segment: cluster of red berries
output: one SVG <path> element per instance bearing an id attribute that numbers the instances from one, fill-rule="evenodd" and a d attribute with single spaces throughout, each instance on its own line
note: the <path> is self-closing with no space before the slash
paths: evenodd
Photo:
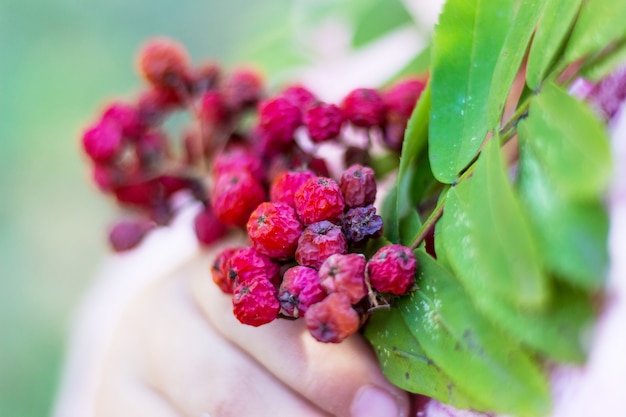
<path id="1" fill-rule="evenodd" d="M 370 238 L 377 238 L 382 234 L 383 222 L 373 205 L 376 195 L 376 183 L 373 169 L 355 164 L 342 173 L 339 184 L 331 178 L 318 176 L 309 170 L 284 172 L 273 181 L 270 189 L 271 201 L 260 203 L 249 216 L 246 227 L 251 243 L 250 247 L 225 249 L 216 258 L 212 266 L 213 281 L 226 293 L 233 294 L 233 312 L 242 323 L 257 326 L 268 323 L 280 316 L 295 319 L 304 317 L 307 327 L 316 339 L 323 342 L 339 342 L 357 331 L 371 304 L 376 302 L 377 292 L 398 295 L 406 293 L 415 283 L 416 261 L 410 249 L 400 245 L 388 245 L 381 248 L 368 260 L 364 254 L 358 252 Z"/>
<path id="2" fill-rule="evenodd" d="M 368 261 L 357 251 L 364 251 L 367 240 L 382 235 L 382 221 L 373 204 L 376 193 L 376 177 L 369 165 L 373 145 L 397 155 L 401 148 L 405 127 L 426 82 L 423 78 L 407 79 L 383 90 L 359 88 L 348 93 L 339 104 L 326 103 L 302 85 L 289 85 L 274 96 L 268 96 L 260 73 L 246 68 L 226 73 L 214 62 L 193 66 L 187 53 L 179 44 L 167 39 L 153 39 L 140 50 L 136 63 L 148 87 L 132 102 L 112 101 L 82 135 L 82 146 L 91 163 L 93 180 L 101 190 L 134 215 L 116 224 L 108 236 L 115 251 L 131 250 L 153 227 L 168 224 L 175 213 L 182 190 L 203 206 L 193 221 L 198 242 L 207 246 L 224 236 L 230 228 L 247 228 L 252 247 L 226 251 L 215 261 L 214 278 L 223 290 L 234 294 L 235 312 L 242 322 L 258 325 L 280 316 L 296 318 L 305 316 L 318 340 L 339 341 L 359 326 L 359 304 L 368 293 L 404 293 L 413 283 L 416 263 L 409 249 L 394 245 L 387 246 Z M 325 159 L 319 155 L 320 144 L 330 142 L 343 156 L 344 171 L 339 182 L 333 181 Z M 175 132 L 167 122 L 175 113 L 186 113 L 192 121 L 188 127 Z M 329 317 L 327 309 L 337 309 L 342 313 Z"/>

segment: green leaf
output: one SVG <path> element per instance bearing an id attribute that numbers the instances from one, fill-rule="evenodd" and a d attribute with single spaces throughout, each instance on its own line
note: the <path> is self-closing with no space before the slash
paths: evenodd
<path id="1" fill-rule="evenodd" d="M 623 39 L 626 35 L 626 25 L 623 24 L 626 19 L 626 2 L 610 0 L 593 0 L 584 3 L 577 21 L 573 29 L 568 43 L 564 52 L 564 61 L 568 64 L 586 56 L 592 55 L 598 52 L 614 41 Z"/>
<path id="2" fill-rule="evenodd" d="M 583 0 L 546 0 L 545 4 L 545 8 L 535 34 L 530 50 L 528 58 L 526 74 L 528 87 L 536 91 L 544 80 L 562 48 L 576 18 Z"/>
<path id="3" fill-rule="evenodd" d="M 459 408 L 470 408 L 475 400 L 470 400 L 467 396 L 426 354 L 403 320 L 399 312 L 395 307 L 388 310 L 376 311 L 370 318 L 365 329 L 365 336 L 372 345 L 381 365 L 384 374 L 393 384 L 407 391 L 428 396 Z"/>
<path id="4" fill-rule="evenodd" d="M 546 172 L 556 186 L 564 195 L 580 199 L 593 198 L 605 193 L 612 175 L 612 168 L 609 141 L 603 124 L 586 105 L 550 83 L 531 101 L 527 123 L 529 145 L 540 160 Z"/>
<path id="5" fill-rule="evenodd" d="M 396 184 L 389 191 L 385 197 L 383 202 L 381 216 L 383 219 L 383 236 L 389 241 L 393 243 L 398 243 L 400 239 L 399 230 L 399 222 L 397 210 L 398 190 Z"/>
<path id="6" fill-rule="evenodd" d="M 383 1 L 371 0 L 353 0 L 351 3 L 357 7 L 355 22 L 356 24 L 352 42 L 355 47 L 360 47 L 399 27 L 413 22 L 412 16 L 408 12 L 400 0 L 387 0 Z"/>
<path id="7" fill-rule="evenodd" d="M 405 175 L 410 165 L 427 144 L 428 140 L 428 134 L 429 118 L 431 107 L 431 86 L 429 82 L 424 89 L 407 124 L 400 160 L 400 165 L 398 174 L 400 178 Z"/>
<path id="8" fill-rule="evenodd" d="M 518 187 L 520 196 L 526 207 L 534 228 L 543 261 L 548 269 L 562 279 L 572 284 L 588 290 L 597 290 L 601 288 L 607 275 L 609 258 L 607 245 L 608 225 L 608 216 L 600 201 L 569 201 L 558 193 L 542 168 L 539 160 L 528 144 L 527 123 L 521 123 L 518 128 L 521 146 Z"/>
<path id="9" fill-rule="evenodd" d="M 498 125 L 513 82 L 519 70 L 535 28 L 544 8 L 545 0 L 522 0 L 506 37 L 492 77 L 488 105 L 488 127 L 494 127 Z"/>
<path id="10" fill-rule="evenodd" d="M 581 293 L 574 292 L 568 289 L 552 289 L 553 296 L 542 311 L 522 309 L 502 298 L 483 277 L 484 273 L 481 268 L 483 255 L 482 251 L 476 243 L 473 232 L 473 225 L 468 216 L 470 201 L 469 189 L 466 183 L 462 183 L 448 192 L 444 213 L 436 227 L 436 235 L 440 240 L 441 252 L 477 308 L 487 317 L 505 331 L 509 333 L 510 337 L 558 361 L 565 362 L 581 362 L 585 357 L 581 334 L 592 316 L 588 299 Z M 515 249 L 510 249 L 515 254 Z"/>
<path id="11" fill-rule="evenodd" d="M 542 270 L 539 256 L 530 231 L 530 226 L 514 193 L 502 161 L 497 138 L 493 138 L 485 147 L 478 161 L 472 177 L 457 186 L 458 192 L 451 190 L 451 194 L 460 194 L 464 188 L 462 209 L 452 212 L 460 226 L 469 231 L 466 239 L 472 240 L 471 247 L 463 241 L 445 240 L 449 245 L 447 250 L 449 262 L 453 262 L 451 256 L 466 256 L 460 253 L 469 251 L 475 264 L 472 269 L 456 271 L 465 286 L 471 286 L 478 290 L 485 288 L 512 304 L 521 308 L 540 309 L 548 299 L 547 279 Z"/>
<path id="12" fill-rule="evenodd" d="M 423 251 L 417 250 L 416 255 L 419 266 L 419 290 L 398 303 L 398 309 L 409 328 L 427 354 L 460 388 L 478 401 L 473 407 L 481 410 L 484 403 L 488 410 L 524 416 L 543 416 L 549 409 L 550 400 L 547 380 L 541 369 L 533 360 L 530 355 L 513 342 L 474 308 L 470 300 L 449 272 Z"/>
<path id="13" fill-rule="evenodd" d="M 581 68 L 580 75 L 584 78 L 594 83 L 599 81 L 610 74 L 626 62 L 626 40 L 622 40 L 622 41 L 606 50 L 601 56 L 596 57 L 592 60 L 585 63 L 585 65 Z"/>
<path id="14" fill-rule="evenodd" d="M 417 237 L 421 229 L 422 223 L 416 210 L 412 209 L 400 222 L 400 242 L 402 245 L 410 247 Z"/>
<path id="15" fill-rule="evenodd" d="M 514 0 L 448 0 L 445 5 L 434 35 L 432 65 L 432 107 L 430 121 L 429 156 L 435 178 L 444 183 L 452 183 L 456 181 L 458 173 L 463 170 L 474 157 L 480 148 L 488 131 L 494 128 L 485 117 L 489 100 L 489 92 L 494 69 L 513 16 Z"/>

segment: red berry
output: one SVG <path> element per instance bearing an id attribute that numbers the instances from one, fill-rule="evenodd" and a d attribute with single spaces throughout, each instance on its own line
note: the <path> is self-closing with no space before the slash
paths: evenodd
<path id="1" fill-rule="evenodd" d="M 241 248 L 227 248 L 220 252 L 216 257 L 211 266 L 211 273 L 213 281 L 217 284 L 222 291 L 227 294 L 232 294 L 235 277 L 230 276 L 227 264 L 228 260 Z"/>
<path id="2" fill-rule="evenodd" d="M 323 288 L 329 293 L 333 293 L 340 292 L 347 295 L 351 304 L 357 304 L 367 293 L 367 288 L 365 284 L 365 278 L 366 260 L 364 255 L 360 254 L 336 254 L 330 256 L 324 261 L 319 270 L 319 279 Z"/>
<path id="3" fill-rule="evenodd" d="M 144 78 L 156 87 L 167 88 L 177 86 L 187 78 L 187 74 L 189 63 L 189 58 L 184 48 L 179 44 L 169 39 L 163 38 L 158 38 L 152 40 L 145 44 L 139 52 L 138 61 L 139 71 Z"/>
<path id="4" fill-rule="evenodd" d="M 359 325 L 359 317 L 356 311 L 352 308 L 349 297 L 342 293 L 332 293 L 320 302 L 310 306 L 305 315 L 305 319 L 306 325 L 313 337 L 320 342 L 331 343 L 339 343 L 351 335 L 357 332 Z"/>
<path id="5" fill-rule="evenodd" d="M 367 128 L 383 125 L 385 118 L 385 106 L 383 100 L 380 95 L 376 90 L 367 88 L 360 88 L 352 91 L 345 97 L 341 105 L 341 109 L 344 117 L 356 126 Z"/>
<path id="6" fill-rule="evenodd" d="M 265 255 L 253 248 L 249 247 L 247 248 L 241 248 L 231 255 L 226 264 L 228 272 L 229 280 L 239 283 L 261 278 L 268 280 L 277 285 L 279 278 L 280 268 L 279 264 Z"/>
<path id="7" fill-rule="evenodd" d="M 369 280 L 372 287 L 378 291 L 401 295 L 406 293 L 414 284 L 417 264 L 416 260 L 412 251 L 407 247 L 397 244 L 390 244 L 378 250 L 367 263 L 367 268 Z"/>
<path id="8" fill-rule="evenodd" d="M 284 97 L 277 97 L 269 99 L 260 103 L 258 111 L 259 117 L 259 126 L 262 133 L 270 143 L 277 148 L 282 148 L 292 144 L 296 129 L 302 124 L 301 115 L 299 108 Z"/>
<path id="9" fill-rule="evenodd" d="M 383 100 L 389 113 L 395 113 L 407 120 L 409 119 L 418 100 L 426 85 L 426 79 L 411 78 L 399 82 L 395 84 L 387 90 L 383 92 Z"/>
<path id="10" fill-rule="evenodd" d="M 134 248 L 142 241 L 146 234 L 156 226 L 153 222 L 146 219 L 139 219 L 137 220 L 127 220 L 121 221 L 114 225 L 109 234 L 109 241 L 114 251 L 119 252 L 127 251 Z"/>
<path id="11" fill-rule="evenodd" d="M 156 130 L 153 130 L 146 132 L 139 137 L 134 144 L 136 154 L 142 166 L 146 168 L 150 168 L 153 167 L 160 162 L 167 152 L 167 140 L 163 132 Z"/>
<path id="12" fill-rule="evenodd" d="M 265 200 L 265 192 L 261 184 L 246 170 L 241 170 L 237 171 L 229 171 L 218 176 L 211 194 L 212 207 L 216 215 L 221 222 L 227 225 L 239 226 L 241 227 L 245 226 L 249 217 L 252 212 L 259 204 Z"/>
<path id="13" fill-rule="evenodd" d="M 320 284 L 318 274 L 316 270 L 305 266 L 294 266 L 285 271 L 281 285 L 278 292 L 278 296 L 281 306 L 281 312 L 286 315 L 294 318 L 303 317 L 310 305 L 321 301 L 326 297 L 326 293 Z"/>
<path id="14" fill-rule="evenodd" d="M 193 84 L 192 90 L 196 94 L 201 94 L 209 90 L 213 89 L 217 86 L 221 76 L 221 68 L 217 63 L 211 62 L 205 62 L 192 71 L 191 79 Z"/>
<path id="15" fill-rule="evenodd" d="M 289 86 L 282 91 L 280 95 L 288 100 L 299 108 L 303 113 L 307 110 L 309 106 L 313 105 L 317 100 L 314 94 L 304 87 L 299 85 L 292 85 L 294 86 Z"/>
<path id="16" fill-rule="evenodd" d="M 358 165 L 354 165 L 343 171 L 340 181 L 340 186 L 345 202 L 348 207 L 356 207 L 369 205 L 374 203 L 376 196 L 377 188 L 375 174 L 371 168 Z"/>
<path id="17" fill-rule="evenodd" d="M 351 244 L 360 245 L 365 242 L 370 238 L 377 238 L 381 236 L 383 231 L 383 222 L 382 217 L 376 214 L 376 209 L 372 204 L 364 207 L 358 207 L 352 208 L 347 211 L 342 219 L 342 229 L 348 240 Z"/>
<path id="18" fill-rule="evenodd" d="M 226 122 L 230 115 L 223 96 L 219 91 L 208 91 L 202 95 L 200 102 L 200 116 L 203 122 L 211 126 L 217 126 Z"/>
<path id="19" fill-rule="evenodd" d="M 251 69 L 238 69 L 227 79 L 223 90 L 225 101 L 227 105 L 232 111 L 237 112 L 255 106 L 260 100 L 263 95 L 263 79 L 259 72 Z"/>
<path id="20" fill-rule="evenodd" d="M 306 126 L 310 137 L 313 142 L 321 142 L 337 138 L 339 136 L 343 122 L 343 118 L 340 108 L 332 104 L 318 102 L 308 108 L 303 119 Z"/>
<path id="21" fill-rule="evenodd" d="M 314 178 L 316 176 L 310 171 L 306 170 L 304 171 L 287 171 L 278 176 L 273 182 L 270 188 L 270 197 L 272 201 L 285 203 L 295 208 L 294 195 L 303 184 L 310 178 Z"/>
<path id="22" fill-rule="evenodd" d="M 234 315 L 241 323 L 253 326 L 259 326 L 270 322 L 277 318 L 280 309 L 280 305 L 277 296 L 277 291 L 273 284 L 265 279 L 259 278 L 243 282 L 239 282 L 234 286 L 232 303 Z"/>
<path id="23" fill-rule="evenodd" d="M 152 89 L 143 93 L 139 98 L 137 104 L 137 110 L 140 121 L 143 125 L 151 126 L 155 126 L 162 122 L 164 116 L 171 111 L 182 104 L 179 97 L 170 90 Z"/>
<path id="24" fill-rule="evenodd" d="M 151 180 L 147 181 L 132 183 L 117 187 L 114 191 L 115 197 L 119 203 L 125 204 L 142 208 L 149 208 L 153 206 L 163 199 L 163 190 L 156 180 Z"/>
<path id="25" fill-rule="evenodd" d="M 229 171 L 248 171 L 252 176 L 258 180 L 262 180 L 265 176 L 265 168 L 262 160 L 250 149 L 242 144 L 230 145 L 226 150 L 225 150 L 217 155 L 213 162 L 213 173 L 216 177 Z"/>
<path id="26" fill-rule="evenodd" d="M 288 259 L 294 256 L 298 244 L 298 240 L 303 231 L 303 227 L 299 221 L 294 209 L 285 203 L 263 202 L 251 214 L 247 224 L 247 228 L 248 234 L 255 247 L 259 252 L 276 259 Z"/>
<path id="27" fill-rule="evenodd" d="M 329 256 L 339 253 L 346 253 L 348 248 L 346 238 L 342 232 L 340 227 L 328 221 L 323 221 L 313 224 L 307 227 L 299 238 L 295 258 L 300 265 L 308 266 L 319 269 L 322 264 Z"/>
<path id="28" fill-rule="evenodd" d="M 142 134 L 144 127 L 140 121 L 139 113 L 134 106 L 121 102 L 113 102 L 107 107 L 103 113 L 102 119 L 106 119 L 115 123 L 120 127 L 123 136 L 130 138 L 135 138 Z"/>
<path id="29" fill-rule="evenodd" d="M 227 231 L 226 227 L 218 220 L 210 206 L 206 205 L 194 218 L 194 231 L 198 241 L 203 245 L 210 245 L 225 235 Z"/>
<path id="30" fill-rule="evenodd" d="M 315 177 L 307 180 L 298 190 L 294 196 L 294 202 L 296 210 L 302 222 L 307 225 L 324 220 L 335 221 L 339 220 L 342 215 L 345 206 L 344 201 L 339 185 L 332 179 L 325 177 Z"/>
<path id="31" fill-rule="evenodd" d="M 82 142 L 83 148 L 87 155 L 96 163 L 106 163 L 111 161 L 121 153 L 123 144 L 121 127 L 113 121 L 108 119 L 104 119 L 92 126 L 85 131 L 82 138 Z"/>

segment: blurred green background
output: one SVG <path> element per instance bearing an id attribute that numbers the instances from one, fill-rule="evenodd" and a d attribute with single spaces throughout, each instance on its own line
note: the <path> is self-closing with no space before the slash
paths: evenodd
<path id="1" fill-rule="evenodd" d="M 134 71 L 134 56 L 139 46 L 148 38 L 159 35 L 172 37 L 186 46 L 195 61 L 213 57 L 227 65 L 257 63 L 276 80 L 282 77 L 277 71 L 306 61 L 307 48 L 294 41 L 294 27 L 302 28 L 332 14 L 351 22 L 353 30 L 353 45 L 357 47 L 400 25 L 411 24 L 411 18 L 398 0 L 266 0 L 260 3 L 241 0 L 218 1 L 112 0 L 0 0 L 0 417 L 49 416 L 60 374 L 66 340 L 73 311 L 107 251 L 106 229 L 115 218 L 116 209 L 90 185 L 88 165 L 80 153 L 80 133 L 106 101 L 113 98 L 131 99 L 143 86 Z"/>
<path id="2" fill-rule="evenodd" d="M 108 223 L 115 218 L 115 208 L 89 184 L 87 166 L 79 150 L 79 133 L 106 100 L 114 97 L 129 98 L 142 87 L 134 70 L 134 54 L 143 41 L 154 35 L 167 35 L 185 44 L 195 60 L 212 57 L 226 63 L 241 62 L 250 48 L 250 39 L 272 38 L 291 1 L 285 0 L 251 2 L 244 0 L 214 1 L 159 1 L 0 0 L 0 398 L 0 417 L 48 416 L 61 368 L 64 345 L 73 310 L 107 250 L 105 232 Z"/>

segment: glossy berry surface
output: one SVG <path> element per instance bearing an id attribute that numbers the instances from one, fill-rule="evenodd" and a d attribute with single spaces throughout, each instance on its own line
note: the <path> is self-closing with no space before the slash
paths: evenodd
<path id="1" fill-rule="evenodd" d="M 254 248 L 248 247 L 239 249 L 229 257 L 226 263 L 226 267 L 230 280 L 236 283 L 244 283 L 256 279 L 262 278 L 276 284 L 279 277 L 280 268 L 279 264 L 270 258 L 260 253 Z"/>
<path id="2" fill-rule="evenodd" d="M 356 311 L 353 309 L 348 296 L 341 293 L 334 293 L 327 296 L 324 300 L 309 307 L 305 315 L 305 322 L 308 329 L 312 336 L 318 341 L 328 343 L 339 343 L 357 331 L 359 327 L 359 317 Z"/>
<path id="3" fill-rule="evenodd" d="M 314 173 L 305 169 L 304 171 L 286 171 L 279 175 L 272 183 L 270 189 L 270 197 L 272 201 L 285 203 L 295 208 L 294 197 L 295 194 L 308 179 L 316 177 Z"/>
<path id="4" fill-rule="evenodd" d="M 236 283 L 233 290 L 233 297 L 232 302 L 234 315 L 241 323 L 257 327 L 270 322 L 277 318 L 280 309 L 280 305 L 277 296 L 277 290 L 271 282 L 261 277 L 257 277 L 243 282 Z"/>
<path id="5" fill-rule="evenodd" d="M 301 235 L 298 241 L 298 246 L 295 255 L 296 261 L 301 265 L 309 266 L 318 269 L 329 256 L 339 253 L 346 253 L 348 248 L 347 241 L 340 227 L 328 221 L 322 221 L 308 226 Z"/>
<path id="6" fill-rule="evenodd" d="M 324 177 L 317 177 L 307 180 L 298 190 L 294 196 L 294 202 L 297 213 L 301 221 L 306 225 L 325 220 L 333 222 L 339 220 L 343 212 L 345 206 L 344 199 L 338 184 L 330 178 Z"/>
<path id="7" fill-rule="evenodd" d="M 373 288 L 378 291 L 400 295 L 404 294 L 412 287 L 415 282 L 415 278 L 417 263 L 413 253 L 409 248 L 398 244 L 392 244 L 383 247 L 377 251 L 367 263 L 367 269 L 370 282 Z"/>
<path id="8" fill-rule="evenodd" d="M 247 223 L 247 229 L 248 235 L 252 241 L 254 246 L 259 252 L 276 259 L 288 259 L 294 256 L 298 244 L 298 240 L 303 231 L 303 227 L 298 218 L 294 209 L 286 203 L 263 202 L 251 214 Z"/>
<path id="9" fill-rule="evenodd" d="M 278 298 L 281 305 L 281 312 L 286 315 L 295 318 L 302 317 L 311 305 L 321 301 L 326 297 L 326 293 L 320 284 L 318 273 L 315 269 L 303 266 L 294 266 L 285 271 L 278 293 Z"/>
<path id="10" fill-rule="evenodd" d="M 336 254 L 330 256 L 324 261 L 319 270 L 319 279 L 323 288 L 329 293 L 334 293 L 339 292 L 348 296 L 351 304 L 357 304 L 367 293 L 367 288 L 365 282 L 366 259 L 364 255 L 360 254 Z"/>
<path id="11" fill-rule="evenodd" d="M 248 171 L 242 170 L 237 171 L 230 171 L 218 176 L 214 185 L 211 197 L 212 207 L 218 219 L 226 225 L 239 226 L 245 226 L 249 217 L 252 212 L 259 204 L 265 200 L 265 192 L 260 182 L 253 177 Z"/>
<path id="12" fill-rule="evenodd" d="M 358 207 L 373 204 L 376 198 L 377 188 L 375 174 L 372 168 L 356 164 L 351 166 L 342 173 L 340 181 L 340 188 L 345 201 L 346 206 L 351 207 Z"/>

